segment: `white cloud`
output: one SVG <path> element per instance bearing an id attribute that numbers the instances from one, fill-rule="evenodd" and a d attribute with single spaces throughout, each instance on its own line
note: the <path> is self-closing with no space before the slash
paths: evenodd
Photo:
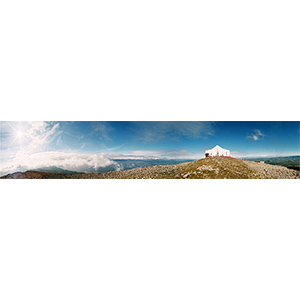
<path id="1" fill-rule="evenodd" d="M 54 124 L 50 122 L 7 122 L 2 124 L 3 128 L 5 131 L 3 135 L 1 140 L 4 148 L 12 152 L 22 149 L 22 151 L 32 152 L 34 150 L 40 150 L 49 143 L 59 136 L 61 132 L 59 130 L 59 123 Z"/>
<path id="2" fill-rule="evenodd" d="M 255 129 L 255 133 L 253 133 L 249 136 L 246 137 L 246 139 L 253 139 L 254 141 L 263 140 L 266 135 L 262 133 L 261 132 L 259 129 Z"/>
<path id="3" fill-rule="evenodd" d="M 113 159 L 198 159 L 204 156 L 202 155 L 204 154 L 198 154 L 192 153 L 185 149 L 174 150 L 172 149 L 164 149 L 156 151 L 148 150 L 140 150 L 127 152 L 126 154 L 109 154 L 109 157 Z"/>
<path id="4" fill-rule="evenodd" d="M 12 161 L 3 163 L 1 165 L 1 171 L 2 175 L 5 174 L 15 172 L 19 170 L 30 170 L 44 168 L 59 168 L 70 171 L 81 172 L 95 172 L 99 168 L 117 164 L 104 154 L 85 154 L 71 153 L 51 151 L 49 152 L 45 152 L 28 155 L 20 152 Z"/>
<path id="5" fill-rule="evenodd" d="M 70 171 L 77 172 L 96 172 L 100 169 L 98 168 L 111 167 L 116 170 L 120 170 L 120 164 L 114 160 L 121 159 L 129 160 L 132 159 L 136 160 L 159 159 L 198 159 L 202 157 L 202 155 L 194 154 L 184 149 L 177 150 L 167 149 L 157 151 L 132 151 L 125 154 L 110 154 L 106 153 L 90 154 L 83 154 L 71 152 L 65 152 L 51 151 L 31 154 L 27 154 L 24 152 L 18 152 L 15 158 L 9 162 L 5 162 L 0 165 L 1 175 L 21 171 L 48 168 L 46 169 L 59 168 Z"/>
<path id="6" fill-rule="evenodd" d="M 59 122 L 53 125 L 49 124 L 46 122 L 27 122 L 30 127 L 27 131 L 25 128 L 24 132 L 25 138 L 28 138 L 29 142 L 28 148 L 31 150 L 44 146 L 55 138 L 58 137 L 61 132 L 58 130 L 59 126 Z"/>

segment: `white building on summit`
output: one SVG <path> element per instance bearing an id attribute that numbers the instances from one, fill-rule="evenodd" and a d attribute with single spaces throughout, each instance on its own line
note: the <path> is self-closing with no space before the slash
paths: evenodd
<path id="1" fill-rule="evenodd" d="M 211 149 L 206 151 L 205 153 L 205 157 L 222 156 L 230 156 L 230 151 L 222 148 L 219 145 L 215 146 L 215 147 Z"/>

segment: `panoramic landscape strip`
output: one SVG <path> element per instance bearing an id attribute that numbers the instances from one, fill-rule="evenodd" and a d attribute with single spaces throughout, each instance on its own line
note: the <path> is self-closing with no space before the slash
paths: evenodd
<path id="1" fill-rule="evenodd" d="M 22 179 L 134 179 L 298 179 L 300 166 L 299 131 L 300 121 L 172 121 L 43 121 L 39 122 L 33 121 L 21 122 L 1 121 L 1 160 L 0 165 L 1 179 L 11 178 Z"/>

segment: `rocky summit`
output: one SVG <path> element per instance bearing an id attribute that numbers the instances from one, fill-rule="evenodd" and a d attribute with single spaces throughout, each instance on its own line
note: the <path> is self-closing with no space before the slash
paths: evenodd
<path id="1" fill-rule="evenodd" d="M 103 173 L 66 174 L 62 174 L 46 172 L 31 171 L 21 172 L 6 175 L 0 178 L 3 179 L 299 179 L 299 171 L 289 169 L 285 167 L 276 165 L 262 164 L 262 163 L 224 157 L 212 157 L 190 162 L 174 165 L 161 165 L 149 167 L 145 167 L 122 171 L 115 171 Z"/>

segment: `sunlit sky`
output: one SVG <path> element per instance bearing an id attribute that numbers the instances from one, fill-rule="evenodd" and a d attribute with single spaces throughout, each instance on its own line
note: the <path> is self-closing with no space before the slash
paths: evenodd
<path id="1" fill-rule="evenodd" d="M 206 150 L 218 145 L 231 151 L 231 155 L 235 157 L 280 156 L 299 155 L 299 122 L 272 122 L 268 121 L 264 122 L 191 122 L 99 122 L 50 122 L 46 121 L 36 122 L 9 122 L 3 121 L 1 125 L 1 174 L 19 170 L 20 168 L 27 169 L 55 166 L 76 171 L 90 171 L 100 166 L 107 166 L 115 159 L 196 159 L 203 158 Z"/>

